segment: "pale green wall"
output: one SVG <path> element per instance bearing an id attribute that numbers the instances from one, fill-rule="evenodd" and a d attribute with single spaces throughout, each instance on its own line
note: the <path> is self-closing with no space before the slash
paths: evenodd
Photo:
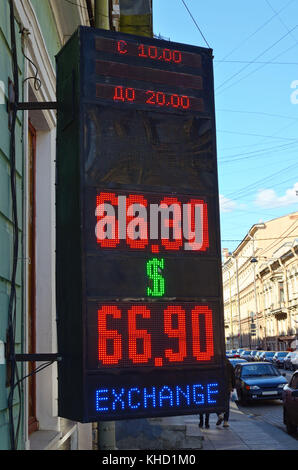
<path id="1" fill-rule="evenodd" d="M 6 104 L 0 104 L 0 340 L 6 343 L 6 336 L 8 316 L 8 308 L 12 262 L 13 236 L 13 230 L 11 204 L 10 179 L 10 133 L 8 127 L 8 116 Z M 0 5 L 0 79 L 4 84 L 5 95 L 7 99 L 8 77 L 12 78 L 12 67 L 10 41 L 9 5 L 7 0 L 1 0 Z M 19 257 L 22 257 L 22 211 L 23 171 L 22 124 L 22 114 L 19 113 L 16 128 L 17 173 L 16 177 L 18 197 L 19 230 L 20 236 Z M 0 365 L 0 449 L 10 449 L 7 403 L 9 390 L 6 386 L 6 365 Z M 21 352 L 22 324 L 22 279 L 21 264 L 19 264 L 17 276 L 17 317 L 16 340 L 16 350 Z M 23 58 L 20 54 L 20 38 L 17 34 L 19 60 L 20 82 L 22 84 Z M 16 392 L 14 402 L 15 425 L 17 425 L 20 398 Z M 21 431 L 20 435 L 19 448 L 23 448 L 23 437 Z M 15 30 L 18 31 L 18 25 Z"/>
<path id="2" fill-rule="evenodd" d="M 42 31 L 43 36 L 47 46 L 48 52 L 55 69 L 55 56 L 60 49 L 61 45 L 58 35 L 56 26 L 53 14 L 50 6 L 48 0 L 31 0 L 31 3 L 33 6 L 36 14 Z"/>
<path id="3" fill-rule="evenodd" d="M 0 340 L 6 342 L 6 337 L 12 261 L 13 233 L 10 185 L 10 133 L 8 127 L 8 116 L 6 105 L 0 103 Z M 0 79 L 4 84 L 7 99 L 7 91 L 8 77 L 12 78 L 12 67 L 10 39 L 9 5 L 8 0 L 0 0 Z M 55 55 L 61 47 L 54 19 L 48 0 L 31 0 L 42 31 L 43 36 L 53 65 L 55 68 Z M 19 229 L 19 258 L 23 258 L 23 242 L 22 238 L 23 230 L 23 186 L 24 162 L 23 135 L 23 114 L 19 112 L 16 128 L 16 152 L 18 207 Z M 0 365 L 0 450 L 10 449 L 9 428 L 7 401 L 9 390 L 6 386 L 6 365 Z M 22 282 L 22 262 L 20 259 L 17 275 L 17 317 L 16 340 L 16 352 L 22 352 L 23 301 Z M 22 99 L 22 90 L 24 63 L 24 58 L 21 51 L 21 38 L 18 25 L 16 23 L 16 32 L 18 51 L 18 63 L 20 74 L 20 99 Z M 17 426 L 20 399 L 16 388 L 14 403 L 15 427 Z M 24 448 L 23 423 L 21 423 L 18 446 L 19 450 Z M 19 364 L 19 376 L 23 376 L 22 368 Z"/>

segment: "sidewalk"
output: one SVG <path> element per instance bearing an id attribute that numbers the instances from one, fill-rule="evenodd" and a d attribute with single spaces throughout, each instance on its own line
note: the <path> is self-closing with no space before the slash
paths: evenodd
<path id="1" fill-rule="evenodd" d="M 203 450 L 298 450 L 298 440 L 290 436 L 286 432 L 285 427 L 282 422 L 280 429 L 264 422 L 259 418 L 242 413 L 234 402 L 231 402 L 230 410 L 229 429 L 222 426 L 216 426 L 217 415 L 210 415 L 210 429 L 202 428 L 203 442 Z"/>
<path id="2" fill-rule="evenodd" d="M 210 429 L 198 428 L 199 416 L 195 415 L 148 419 L 149 420 L 134 420 L 117 423 L 117 449 L 135 450 L 162 449 L 168 450 L 189 449 L 206 451 L 220 450 L 298 450 L 298 440 L 286 433 L 285 426 L 281 422 L 281 428 L 262 422 L 260 418 L 245 414 L 238 409 L 237 404 L 231 401 L 229 427 L 216 426 L 217 414 L 210 414 Z"/>

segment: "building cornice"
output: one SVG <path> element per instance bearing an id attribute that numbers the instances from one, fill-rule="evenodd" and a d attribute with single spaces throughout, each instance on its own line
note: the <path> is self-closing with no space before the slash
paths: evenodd
<path id="1" fill-rule="evenodd" d="M 90 21 L 89 23 L 87 4 L 85 0 L 77 0 L 70 3 L 65 1 L 57 0 L 49 0 L 49 3 L 52 10 L 54 16 L 59 37 L 61 43 L 63 46 L 69 38 L 77 27 L 79 25 L 90 26 Z"/>

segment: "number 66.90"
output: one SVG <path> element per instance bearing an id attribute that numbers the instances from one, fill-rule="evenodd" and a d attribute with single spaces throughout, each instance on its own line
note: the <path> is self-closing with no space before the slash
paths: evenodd
<path id="1" fill-rule="evenodd" d="M 169 305 L 163 309 L 163 315 L 162 322 L 157 325 L 155 320 L 153 325 L 150 306 L 144 305 L 130 305 L 125 316 L 117 305 L 103 305 L 98 311 L 98 360 L 104 365 L 115 365 L 126 361 L 127 365 L 136 364 L 142 365 L 154 363 L 155 366 L 161 366 L 165 363 L 182 363 L 188 359 L 188 353 L 191 349 L 192 359 L 200 362 L 210 360 L 214 354 L 212 315 L 211 309 L 206 306 L 194 306 L 190 313 L 191 332 L 187 335 L 186 324 L 186 311 L 181 305 Z M 164 338 L 164 345 L 161 357 L 153 357 L 153 350 L 152 343 L 158 343 L 159 351 L 161 338 Z M 108 319 L 118 326 L 118 330 L 108 328 Z M 140 320 L 148 325 L 148 329 L 137 328 Z M 161 333 L 159 326 L 164 329 Z M 191 345 L 186 343 L 191 340 Z"/>

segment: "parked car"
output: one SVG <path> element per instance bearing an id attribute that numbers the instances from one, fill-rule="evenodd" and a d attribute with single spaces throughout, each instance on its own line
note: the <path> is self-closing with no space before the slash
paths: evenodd
<path id="1" fill-rule="evenodd" d="M 239 349 L 234 349 L 230 350 L 226 352 L 226 356 L 229 358 L 239 358 L 240 356 Z"/>
<path id="2" fill-rule="evenodd" d="M 278 367 L 281 368 L 283 368 L 284 362 L 284 360 L 288 352 L 286 351 L 278 351 L 280 352 L 276 352 L 273 358 L 272 363 Z"/>
<path id="3" fill-rule="evenodd" d="M 230 349 L 232 350 L 228 350 L 226 351 L 226 355 L 229 359 L 231 356 L 231 358 L 235 356 L 236 352 L 236 349 Z"/>
<path id="4" fill-rule="evenodd" d="M 233 366 L 235 368 L 237 364 L 242 363 L 248 362 L 244 359 L 238 358 L 229 358 L 229 360 Z"/>
<path id="5" fill-rule="evenodd" d="M 257 362 L 251 363 L 247 362 L 243 363 L 237 364 L 235 368 L 235 386 L 240 403 L 245 404 L 250 400 L 278 399 L 282 399 L 282 392 L 283 388 L 287 383 L 285 376 L 281 374 L 277 368 L 273 365 L 265 362 Z"/>
<path id="6" fill-rule="evenodd" d="M 273 358 L 275 354 L 275 352 L 273 351 L 263 351 L 259 356 L 259 360 L 261 361 L 270 362 L 272 363 Z"/>
<path id="7" fill-rule="evenodd" d="M 255 356 L 258 351 L 257 350 L 253 350 L 249 353 L 251 354 L 246 358 L 246 360 L 252 362 L 250 361 L 254 361 Z"/>
<path id="8" fill-rule="evenodd" d="M 239 354 L 239 355 L 244 351 L 249 350 L 246 348 L 238 348 L 237 350 L 237 354 Z"/>
<path id="9" fill-rule="evenodd" d="M 247 360 L 251 353 L 251 351 L 249 350 L 245 350 L 240 353 L 240 358 L 243 359 Z"/>
<path id="10" fill-rule="evenodd" d="M 260 355 L 265 351 L 261 350 L 258 350 L 255 355 L 254 357 L 254 361 L 259 361 L 260 359 L 259 360 Z"/>
<path id="11" fill-rule="evenodd" d="M 297 370 L 298 368 L 298 351 L 294 351 L 291 360 L 293 366 L 293 370 Z"/>
<path id="12" fill-rule="evenodd" d="M 288 353 L 284 359 L 284 369 L 289 370 L 294 370 L 294 365 L 292 363 L 292 357 L 294 354 L 294 352 L 288 352 Z"/>
<path id="13" fill-rule="evenodd" d="M 297 431 L 298 423 L 298 371 L 295 371 L 288 385 L 285 386 L 282 393 L 283 405 L 283 421 L 286 426 L 288 434 L 293 434 Z"/>

